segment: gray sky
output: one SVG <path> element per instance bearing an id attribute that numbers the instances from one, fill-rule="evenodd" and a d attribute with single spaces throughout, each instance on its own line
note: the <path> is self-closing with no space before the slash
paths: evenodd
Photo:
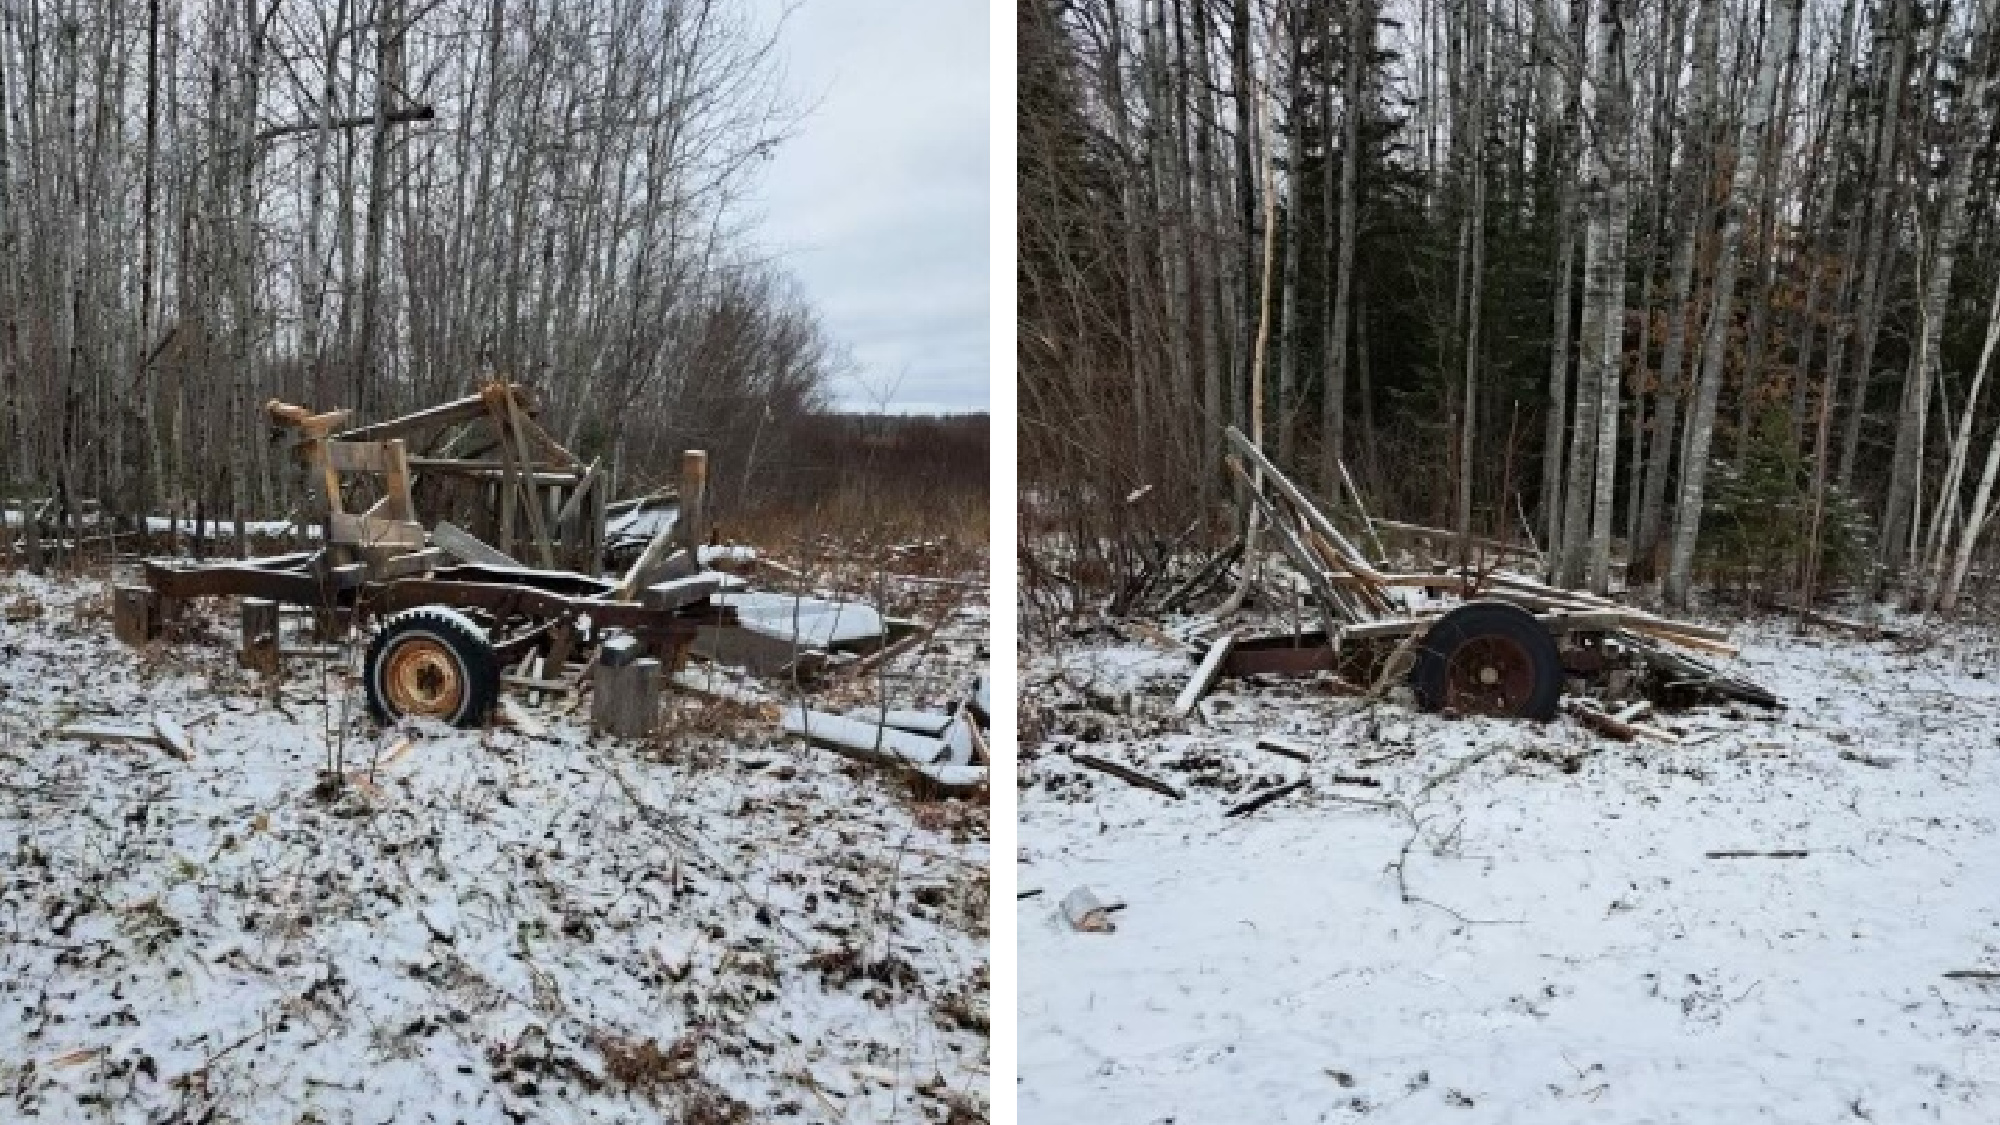
<path id="1" fill-rule="evenodd" d="M 808 114 L 766 168 L 756 205 L 762 216 L 755 234 L 802 284 L 833 338 L 849 350 L 857 371 L 834 389 L 844 408 L 921 413 L 988 409 L 989 0 L 798 0 L 779 43 L 787 93 Z M 787 6 L 785 0 L 756 0 L 772 21 Z"/>

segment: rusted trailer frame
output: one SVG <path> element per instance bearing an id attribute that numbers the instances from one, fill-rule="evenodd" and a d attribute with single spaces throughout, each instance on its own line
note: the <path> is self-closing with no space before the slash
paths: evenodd
<path id="1" fill-rule="evenodd" d="M 601 644 L 613 631 L 632 637 L 631 655 L 656 658 L 665 669 L 677 668 L 703 629 L 735 624 L 734 611 L 710 602 L 705 585 L 680 598 L 662 598 L 659 590 L 643 590 L 640 602 L 619 598 L 616 582 L 576 573 L 473 565 L 435 569 L 422 576 L 369 580 L 364 564 L 331 565 L 323 553 L 237 563 L 182 565 L 149 562 L 144 565 L 145 586 L 121 591 L 144 596 L 125 639 L 149 641 L 182 602 L 199 597 L 232 597 L 306 608 L 316 616 L 323 641 L 342 634 L 353 624 L 382 623 L 368 653 L 365 670 L 370 704 L 379 719 L 417 712 L 468 726 L 481 720 L 497 694 L 501 669 L 538 653 L 559 670 L 573 657 Z"/>
<path id="2" fill-rule="evenodd" d="M 1220 670 L 1239 674 L 1327 671 L 1364 674 L 1371 684 L 1387 662 L 1408 659 L 1407 672 L 1422 705 L 1434 709 L 1547 719 L 1554 717 L 1566 674 L 1589 674 L 1605 666 L 1608 650 L 1615 647 L 1674 688 L 1775 707 L 1772 693 L 1662 644 L 1708 653 L 1734 654 L 1725 631 L 1665 618 L 1596 595 L 1551 587 L 1525 577 L 1462 569 L 1430 574 L 1386 573 L 1364 555 L 1326 512 L 1237 429 L 1228 428 L 1229 463 L 1260 522 L 1313 592 L 1325 628 L 1290 637 L 1234 639 Z M 1411 612 L 1390 595 L 1399 588 L 1423 588 L 1463 599 L 1454 609 Z M 1378 522 L 1360 514 L 1371 535 Z"/>

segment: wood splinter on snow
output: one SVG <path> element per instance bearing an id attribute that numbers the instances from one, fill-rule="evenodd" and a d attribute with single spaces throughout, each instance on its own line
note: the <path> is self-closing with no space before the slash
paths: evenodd
<path id="1" fill-rule="evenodd" d="M 378 770 L 392 764 L 410 751 L 416 745 L 416 740 L 410 735 L 402 734 L 375 760 L 372 768 Z"/>
<path id="2" fill-rule="evenodd" d="M 1065 919 L 1072 928 L 1080 932 L 1097 933 L 1114 933 L 1116 928 L 1109 916 L 1111 912 L 1119 908 L 1119 904 L 1104 904 L 1088 886 L 1079 886 L 1067 894 L 1061 904 L 1061 911 Z"/>
<path id="3" fill-rule="evenodd" d="M 1117 763 L 1086 753 L 1071 751 L 1068 755 L 1077 763 L 1111 775 L 1135 786 L 1152 790 L 1177 800 L 1184 798 L 1184 792 L 1166 782 Z"/>
<path id="4" fill-rule="evenodd" d="M 1593 702 L 1585 699 L 1572 698 L 1565 700 L 1565 709 L 1580 721 L 1600 732 L 1625 741 L 1638 737 L 1643 737 L 1677 745 L 1681 740 L 1678 735 L 1658 727 L 1631 721 L 1624 716 L 1635 712 L 1638 708 L 1627 708 L 1616 715 L 1605 712 Z"/>
<path id="5" fill-rule="evenodd" d="M 540 738 L 548 735 L 548 727 L 513 700 L 503 698 L 499 703 L 498 709 L 501 716 L 510 726 L 527 736 L 533 738 Z"/>

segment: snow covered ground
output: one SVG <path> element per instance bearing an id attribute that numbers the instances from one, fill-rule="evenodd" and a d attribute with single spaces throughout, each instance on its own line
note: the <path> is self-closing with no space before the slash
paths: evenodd
<path id="1" fill-rule="evenodd" d="M 1445 719 L 1334 696 L 1307 681 L 1223 682 L 1205 722 L 1164 717 L 1192 664 L 1186 656 L 1101 635 L 1025 662 L 1022 686 L 1048 739 L 1021 752 L 1021 889 L 1020 913 L 1020 1114 L 1023 1123 L 1396 1122 L 1964 1122 L 2000 1122 L 2000 978 L 2000 947 L 2000 653 L 1989 630 L 1947 630 L 1922 646 L 1792 634 L 1787 623 L 1739 627 L 1740 669 L 1779 692 L 1789 706 L 1779 714 L 1715 708 L 1669 716 L 1688 744 L 1615 743 L 1576 725 Z M 1079 884 L 1122 904 L 1113 934 L 1074 932 L 1058 917 L 1060 899 Z M 1180 802 L 1076 765 L 1071 748 L 1144 770 L 1187 790 Z M 1303 777 L 1312 785 L 1241 819 L 1222 813 L 1267 786 Z M 1254 746 L 1267 733 L 1310 746 L 1308 764 Z M 1806 851 L 1803 857 L 1708 858 L 1709 851 Z"/>
<path id="2" fill-rule="evenodd" d="M 195 618 L 192 632 L 143 657 L 111 640 L 107 588 L 95 581 L 45 581 L 0 574 L 0 1023 L 0 1121 L 511 1122 L 984 1121 L 988 1078 L 987 815 L 976 804 L 920 801 L 875 770 L 780 738 L 772 713 L 683 697 L 657 745 L 590 739 L 563 702 L 527 707 L 549 732 L 421 730 L 407 748 L 360 720 L 360 690 L 342 676 L 295 669 L 275 700 L 234 664 L 235 620 Z M 69 719 L 125 722 L 168 712 L 191 734 L 197 754 L 187 763 L 149 746 L 91 746 L 50 736 Z M 931 644 L 925 674 L 969 686 L 986 616 L 974 606 Z M 329 800 L 315 786 L 336 744 L 352 784 Z"/>

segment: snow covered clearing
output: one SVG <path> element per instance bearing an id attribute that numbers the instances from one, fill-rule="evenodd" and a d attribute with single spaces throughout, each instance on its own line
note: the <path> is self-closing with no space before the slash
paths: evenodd
<path id="1" fill-rule="evenodd" d="M 1913 645 L 1794 634 L 1788 622 L 1741 626 L 1742 658 L 1724 662 L 1778 692 L 1788 709 L 1705 708 L 1655 718 L 1685 733 L 1683 745 L 1611 741 L 1577 724 L 1441 719 L 1396 703 L 1339 698 L 1308 680 L 1225 681 L 1191 723 L 1168 717 L 1192 660 L 1101 633 L 1025 661 L 1021 782 L 1020 1101 L 1023 1122 L 1839 1122 L 1992 1122 L 2000 1118 L 2000 655 L 1991 631 L 1959 627 Z M 1113 906 L 1113 933 L 1080 932 L 1061 919 L 1060 901 L 1080 885 Z M 1078 765 L 1069 752 L 1090 753 L 1184 789 L 1181 801 Z M 1223 815 L 1256 794 L 1302 778 L 1310 783 L 1250 814 Z M 1264 735 L 1311 760 L 1256 746 Z"/>
<path id="2" fill-rule="evenodd" d="M 275 698 L 235 663 L 234 607 L 196 614 L 173 641 L 143 655 L 111 641 L 107 585 L 0 575 L 0 842 L 8 863 L 0 917 L 0 1118 L 50 1121 L 511 1122 L 984 1121 L 988 1099 L 987 819 L 980 803 L 923 800 L 877 770 L 781 738 L 772 708 L 679 695 L 655 743 L 590 740 L 571 700 L 513 698 L 548 731 L 420 729 L 409 739 L 368 726 L 353 679 L 296 661 Z M 187 762 L 147 745 L 88 745 L 49 734 L 70 719 L 130 721 L 160 711 L 179 721 L 196 751 Z M 980 606 L 957 614 L 926 650 L 923 675 L 969 689 L 987 624 Z M 334 746 L 350 783 L 330 799 L 317 784 Z M 936 704 L 927 682 L 889 705 Z M 845 685 L 855 706 L 883 680 Z"/>

